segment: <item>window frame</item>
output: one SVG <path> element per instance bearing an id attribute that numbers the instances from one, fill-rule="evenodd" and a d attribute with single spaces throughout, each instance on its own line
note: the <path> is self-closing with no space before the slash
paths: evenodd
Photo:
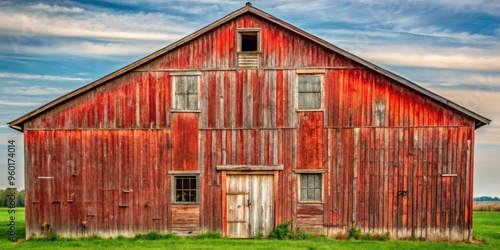
<path id="1" fill-rule="evenodd" d="M 199 204 L 200 198 L 200 172 L 185 172 L 169 171 L 169 174 L 173 177 L 171 180 L 171 203 L 174 204 Z M 196 181 L 196 197 L 195 201 L 191 201 L 187 202 L 179 201 L 176 200 L 176 195 L 177 187 L 176 189 L 177 179 L 179 177 L 194 177 Z"/>
<path id="2" fill-rule="evenodd" d="M 260 35 L 261 29 L 259 28 L 238 28 L 237 31 L 237 40 L 236 38 L 237 44 L 237 52 L 240 53 L 245 53 L 249 54 L 256 53 L 261 53 L 261 33 Z M 257 50 L 255 51 L 242 51 L 242 33 L 256 33 L 257 39 Z"/>
<path id="3" fill-rule="evenodd" d="M 298 197 L 298 201 L 299 203 L 310 204 L 324 204 L 325 184 L 324 178 L 325 180 L 325 174 L 326 170 L 307 170 L 303 169 L 305 170 L 297 170 L 293 171 L 297 174 L 298 174 L 297 183 Z M 311 174 L 318 174 L 320 175 L 321 185 L 320 184 L 321 190 L 321 199 L 319 200 L 302 200 L 301 189 L 301 179 L 302 175 L 308 175 Z"/>
<path id="4" fill-rule="evenodd" d="M 172 83 L 171 87 L 172 91 L 171 90 L 172 103 L 171 112 L 200 112 L 200 98 L 201 72 L 171 72 L 170 75 L 172 79 L 171 81 Z M 181 77 L 184 76 L 192 76 L 196 77 L 197 81 L 196 92 L 197 90 L 197 102 L 196 109 L 180 109 L 176 107 L 176 83 L 177 77 Z"/>
<path id="5" fill-rule="evenodd" d="M 296 99 L 295 107 L 297 112 L 319 111 L 323 111 L 324 109 L 324 100 L 325 93 L 324 89 L 325 81 L 325 70 L 297 70 L 297 72 L 295 84 L 295 101 Z M 318 76 L 320 79 L 320 107 L 316 108 L 310 108 L 306 109 L 300 108 L 299 101 L 299 84 L 300 80 L 299 80 L 301 76 Z"/>

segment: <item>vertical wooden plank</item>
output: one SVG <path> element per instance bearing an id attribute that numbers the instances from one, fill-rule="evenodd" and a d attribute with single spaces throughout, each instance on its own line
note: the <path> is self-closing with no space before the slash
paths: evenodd
<path id="1" fill-rule="evenodd" d="M 173 170 L 180 171 L 194 171 L 198 170 L 198 115 L 195 113 L 175 113 L 172 117 L 172 144 Z"/>

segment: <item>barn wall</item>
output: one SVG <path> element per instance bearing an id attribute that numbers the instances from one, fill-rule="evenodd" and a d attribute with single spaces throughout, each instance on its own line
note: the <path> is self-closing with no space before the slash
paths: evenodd
<path id="1" fill-rule="evenodd" d="M 40 224 L 46 220 L 61 235 L 78 236 L 96 233 L 106 236 L 127 235 L 154 230 L 161 232 L 195 233 L 205 230 L 221 231 L 222 227 L 222 179 L 216 165 L 283 165 L 285 169 L 278 174 L 275 214 L 275 224 L 293 219 L 293 225 L 330 236 L 356 226 L 367 232 L 391 233 L 394 237 L 441 237 L 470 240 L 471 210 L 474 120 L 355 63 L 308 40 L 248 13 L 230 21 L 169 53 L 43 113 L 25 123 L 26 163 L 27 235 L 40 232 Z M 297 69 L 325 68 L 323 110 L 315 112 L 296 112 L 295 86 L 297 79 Z M 200 113 L 172 113 L 172 73 L 180 70 L 200 71 Z M 259 69 L 240 69 L 236 67 L 236 31 L 238 27 L 261 27 L 262 52 Z M 171 205 L 171 176 L 168 171 L 200 171 L 200 203 L 195 205 Z M 305 204 L 297 202 L 297 169 L 324 169 L 325 198 L 323 204 Z M 87 229 L 81 226 L 81 220 L 88 220 Z M 457 174 L 457 177 L 442 177 L 441 174 Z"/>
<path id="2" fill-rule="evenodd" d="M 328 196 L 325 222 L 332 227 L 331 233 L 335 231 L 334 227 L 347 228 L 353 225 L 370 232 L 382 233 L 389 232 L 396 237 L 414 237 L 467 240 L 470 236 L 469 230 L 472 226 L 471 215 L 472 208 L 470 204 L 472 169 L 470 169 L 472 149 L 470 134 L 474 131 L 468 127 L 435 127 L 431 128 L 375 128 L 327 129 L 327 135 L 331 157 L 328 162 L 330 190 L 332 194 Z M 457 176 L 446 176 L 448 174 Z"/>
<path id="3" fill-rule="evenodd" d="M 41 233 L 41 224 L 46 221 L 56 233 L 65 236 L 79 236 L 95 234 L 106 236 L 127 235 L 132 236 L 136 233 L 154 230 L 161 232 L 170 232 L 170 177 L 166 172 L 171 168 L 170 164 L 171 152 L 166 149 L 170 143 L 170 130 L 54 130 L 52 131 L 24 131 L 27 144 L 26 159 L 26 189 L 28 193 L 26 197 L 27 209 L 26 226 L 28 235 Z M 81 225 L 82 221 L 87 221 L 86 228 Z"/>

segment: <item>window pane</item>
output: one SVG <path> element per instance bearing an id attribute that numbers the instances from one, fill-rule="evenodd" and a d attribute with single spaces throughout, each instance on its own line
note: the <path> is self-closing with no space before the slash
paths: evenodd
<path id="1" fill-rule="evenodd" d="M 318 93 L 302 93 L 300 94 L 299 95 L 299 109 L 317 109 L 321 108 L 321 95 Z"/>
<path id="2" fill-rule="evenodd" d="M 301 188 L 306 188 L 307 186 L 307 175 L 303 174 L 301 174 L 300 177 Z"/>
<path id="3" fill-rule="evenodd" d="M 321 174 L 316 174 L 315 177 L 315 188 L 321 188 L 322 183 L 321 182 Z"/>
<path id="4" fill-rule="evenodd" d="M 307 174 L 308 179 L 307 186 L 308 189 L 310 189 L 314 188 L 314 176 L 313 174 L 309 174 L 308 176 Z"/>
<path id="5" fill-rule="evenodd" d="M 198 109 L 198 76 L 175 76 L 175 102 L 174 100 L 175 109 L 186 110 L 194 110 Z"/>
<path id="6" fill-rule="evenodd" d="M 186 109 L 193 110 L 199 109 L 198 108 L 198 95 L 196 94 L 189 94 L 187 98 L 187 105 Z"/>
<path id="7" fill-rule="evenodd" d="M 314 195 L 314 200 L 321 200 L 321 189 L 314 189 L 315 194 Z"/>
<path id="8" fill-rule="evenodd" d="M 317 109 L 321 108 L 321 76 L 315 75 L 299 75 L 298 92 L 298 109 Z"/>
<path id="9" fill-rule="evenodd" d="M 300 177 L 300 199 L 303 201 L 321 201 L 322 199 L 322 174 L 315 173 L 313 174 L 301 174 Z"/>
<path id="10" fill-rule="evenodd" d="M 178 179 L 176 177 L 176 189 L 182 189 L 182 182 Z"/>
<path id="11" fill-rule="evenodd" d="M 197 186 L 197 177 L 195 176 L 177 176 L 179 177 L 175 177 L 175 201 L 178 202 L 196 202 Z"/>
<path id="12" fill-rule="evenodd" d="M 258 49 L 258 33 L 256 32 L 247 32 L 243 33 L 240 33 L 241 39 L 241 51 L 257 51 Z"/>
<path id="13" fill-rule="evenodd" d="M 301 195 L 300 193 L 301 197 L 301 200 L 305 201 L 306 199 L 307 201 L 307 189 L 305 188 L 301 188 Z"/>
<path id="14" fill-rule="evenodd" d="M 299 89 L 298 87 L 299 93 L 309 92 L 308 93 L 312 92 L 317 93 L 321 92 L 321 80 L 320 76 L 314 75 L 313 76 L 307 75 L 300 75 L 299 78 Z"/>
<path id="15" fill-rule="evenodd" d="M 314 189 L 308 189 L 307 194 L 308 192 L 307 196 L 307 200 L 314 200 Z"/>
<path id="16" fill-rule="evenodd" d="M 196 188 L 196 179 L 195 178 L 191 178 L 190 183 L 190 189 L 195 190 Z"/>

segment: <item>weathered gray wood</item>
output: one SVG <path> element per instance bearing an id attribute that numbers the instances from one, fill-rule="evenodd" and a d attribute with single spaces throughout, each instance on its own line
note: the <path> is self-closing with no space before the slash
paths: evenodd
<path id="1" fill-rule="evenodd" d="M 236 174 L 234 175 L 227 175 L 226 180 L 226 194 L 227 236 L 231 238 L 249 238 L 267 236 L 274 227 L 274 202 L 273 179 L 273 175 L 253 174 L 246 175 L 244 174 Z"/>

